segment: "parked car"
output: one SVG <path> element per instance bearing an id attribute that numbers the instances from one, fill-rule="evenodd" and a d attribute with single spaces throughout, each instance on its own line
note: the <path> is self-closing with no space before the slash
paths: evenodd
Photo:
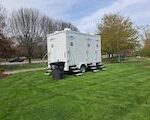
<path id="1" fill-rule="evenodd" d="M 14 58 L 8 61 L 11 62 L 23 62 L 25 59 L 19 57 L 15 57 L 17 58 Z"/>

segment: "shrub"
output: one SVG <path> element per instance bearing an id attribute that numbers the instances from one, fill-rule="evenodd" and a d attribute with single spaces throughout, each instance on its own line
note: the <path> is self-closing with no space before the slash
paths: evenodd
<path id="1" fill-rule="evenodd" d="M 4 72 L 4 69 L 2 68 L 0 68 L 0 73 Z"/>

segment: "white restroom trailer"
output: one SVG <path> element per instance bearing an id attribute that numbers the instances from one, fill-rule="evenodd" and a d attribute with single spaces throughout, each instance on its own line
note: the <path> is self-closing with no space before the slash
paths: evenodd
<path id="1" fill-rule="evenodd" d="M 72 69 L 79 70 L 83 72 L 85 72 L 85 70 L 91 66 L 95 67 L 101 63 L 101 40 L 99 35 L 89 34 L 72 31 L 70 29 L 66 29 L 62 31 L 58 31 L 54 33 L 50 34 L 47 35 L 47 42 L 48 60 L 48 68 L 50 68 L 50 63 L 58 62 L 60 61 L 65 62 L 65 66 L 64 69 L 65 71 L 69 71 Z"/>

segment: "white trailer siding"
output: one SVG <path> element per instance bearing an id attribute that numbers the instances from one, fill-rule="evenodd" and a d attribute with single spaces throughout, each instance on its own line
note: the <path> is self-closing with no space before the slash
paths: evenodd
<path id="1" fill-rule="evenodd" d="M 61 61 L 65 62 L 65 66 L 64 70 L 68 71 L 69 70 L 69 66 L 76 65 L 79 69 L 82 64 L 86 65 L 91 63 L 94 64 L 101 62 L 101 48 L 100 37 L 97 35 L 93 35 L 82 33 L 71 31 L 59 31 L 61 32 L 51 34 L 46 37 L 48 37 L 47 40 L 48 58 L 48 67 L 50 67 L 49 64 L 53 62 L 56 62 Z"/>
<path id="2" fill-rule="evenodd" d="M 81 34 L 80 35 L 73 32 L 69 32 L 65 33 L 67 34 L 67 50 L 69 54 L 68 53 L 69 65 L 78 65 L 84 63 L 86 63 L 86 57 L 87 59 L 86 54 L 86 48 L 87 44 L 85 39 L 85 35 Z"/>
<path id="3" fill-rule="evenodd" d="M 48 58 L 48 67 L 50 67 L 50 63 L 55 62 L 61 61 L 65 61 L 67 60 L 66 49 L 66 34 L 63 32 L 59 33 L 54 33 L 50 35 L 46 36 L 49 38 L 47 38 L 47 42 Z"/>
<path id="4" fill-rule="evenodd" d="M 100 45 L 101 47 L 100 41 L 100 37 L 96 35 L 92 35 L 80 33 L 75 32 L 71 31 L 70 31 L 66 33 L 67 41 L 66 39 L 67 43 L 67 50 L 69 54 L 68 53 L 69 57 L 68 55 L 69 63 L 69 65 L 76 65 L 81 66 L 81 64 L 85 64 L 101 62 L 101 50 Z"/>
<path id="5" fill-rule="evenodd" d="M 94 59 L 95 62 L 98 63 L 96 62 L 101 62 L 101 40 L 99 36 L 95 37 L 97 38 L 93 38 L 94 41 L 92 45 L 94 45 L 91 47 L 93 47 L 95 52 L 93 53 L 96 55 L 93 55 Z"/>

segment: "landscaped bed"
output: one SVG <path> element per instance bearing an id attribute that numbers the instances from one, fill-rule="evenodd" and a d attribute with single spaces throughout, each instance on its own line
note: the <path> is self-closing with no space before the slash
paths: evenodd
<path id="1" fill-rule="evenodd" d="M 2 74 L 4 73 L 4 69 L 2 68 L 0 68 L 0 80 L 8 76 L 9 75 Z"/>
<path id="2" fill-rule="evenodd" d="M 150 68 L 144 65 L 150 65 L 150 60 L 146 60 L 144 61 L 124 63 L 108 64 L 106 65 L 107 69 L 106 71 L 101 71 L 96 73 L 88 72 L 81 76 L 65 76 L 65 80 L 53 81 L 50 76 L 45 76 L 43 71 L 21 73 L 13 75 L 0 81 L 0 120 L 149 120 L 150 118 Z"/>

